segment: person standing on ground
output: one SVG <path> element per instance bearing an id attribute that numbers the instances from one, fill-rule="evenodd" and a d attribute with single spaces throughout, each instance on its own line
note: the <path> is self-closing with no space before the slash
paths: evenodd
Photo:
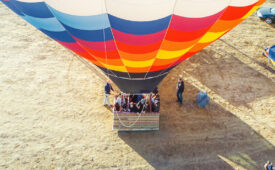
<path id="1" fill-rule="evenodd" d="M 110 104 L 109 97 L 110 93 L 111 95 L 111 90 L 114 91 L 110 83 L 110 80 L 107 80 L 107 84 L 106 82 L 104 89 L 105 89 L 105 91 L 104 106 L 108 105 L 109 106 L 113 106 Z"/>
<path id="2" fill-rule="evenodd" d="M 273 167 L 272 162 L 268 161 L 267 162 L 264 166 L 265 170 L 273 170 Z"/>
<path id="3" fill-rule="evenodd" d="M 177 84 L 177 101 L 180 102 L 181 106 L 183 103 L 183 99 L 182 94 L 184 91 L 184 83 L 182 79 L 183 78 L 179 78 Z"/>

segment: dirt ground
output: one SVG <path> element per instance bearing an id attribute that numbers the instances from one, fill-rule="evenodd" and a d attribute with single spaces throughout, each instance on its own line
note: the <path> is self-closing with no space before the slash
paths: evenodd
<path id="1" fill-rule="evenodd" d="M 92 71 L 77 59 L 75 55 L 38 31 L 13 13 L 0 3 L 0 124 L 0 169 L 210 169 L 243 169 L 256 170 L 261 169 L 267 160 L 275 161 L 275 70 L 267 63 L 267 58 L 262 55 L 264 45 L 269 46 L 275 44 L 275 26 L 267 24 L 257 18 L 254 14 L 225 36 L 172 70 L 160 85 L 161 105 L 160 132 L 131 132 L 118 133 L 112 130 L 112 115 L 111 111 L 102 106 L 103 96 L 104 77 Z M 176 102 L 175 85 L 179 74 L 183 77 L 185 82 L 184 103 L 180 108 Z M 197 106 L 195 98 L 200 89 L 205 89 L 209 93 L 211 100 L 210 104 L 204 109 Z M 275 6 L 275 0 L 270 0 L 264 6 Z"/>

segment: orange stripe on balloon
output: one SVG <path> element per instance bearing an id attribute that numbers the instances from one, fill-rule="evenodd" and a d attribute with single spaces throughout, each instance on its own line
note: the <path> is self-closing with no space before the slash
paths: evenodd
<path id="1" fill-rule="evenodd" d="M 167 69 L 170 65 L 171 64 L 167 65 L 159 66 L 154 66 L 154 65 L 151 67 L 149 72 L 159 71 Z"/>
<path id="2" fill-rule="evenodd" d="M 181 57 L 178 61 L 179 62 L 181 62 L 191 57 L 197 53 L 199 51 L 195 52 L 189 52 L 182 56 Z M 174 65 L 173 64 L 173 66 L 174 66 Z"/>
<path id="3" fill-rule="evenodd" d="M 258 6 L 265 2 L 265 0 L 261 0 L 255 4 L 245 7 L 229 7 L 217 22 L 210 28 L 208 32 L 210 32 L 217 33 L 226 31 L 226 32 L 213 41 L 206 43 L 199 43 L 197 44 L 193 47 L 186 53 L 178 59 L 179 60 L 173 63 L 175 64 L 169 65 L 166 68 L 174 66 L 178 64 L 197 53 L 198 52 L 221 37 L 228 32 L 233 28 L 243 21 L 244 18 L 243 17 L 249 12 L 255 8 L 252 8 L 256 5 Z M 161 67 L 152 66 L 151 71 L 149 72 L 162 70 L 163 67 L 165 67 L 166 66 Z"/>
<path id="4" fill-rule="evenodd" d="M 208 32 L 221 32 L 226 31 L 224 34 L 223 34 L 219 37 L 216 40 L 221 37 L 228 32 L 237 25 L 244 20 L 241 19 L 241 18 L 252 9 L 254 5 L 251 5 L 247 7 L 228 7 L 219 20 L 210 28 Z M 197 44 L 188 51 L 191 53 L 195 53 L 206 47 L 214 41 L 210 41 L 212 42 L 204 43 L 199 43 Z M 232 14 L 232 17 L 230 18 L 236 18 L 237 15 L 238 15 L 238 18 L 233 20 L 233 21 L 226 20 L 224 19 L 229 19 L 228 12 Z M 234 14 L 234 10 L 236 12 L 236 10 L 242 11 L 240 13 L 236 14 Z"/>
<path id="5" fill-rule="evenodd" d="M 94 64 L 101 67 L 106 68 L 100 63 L 93 57 L 89 54 L 85 52 L 80 52 L 74 51 L 76 54 L 88 60 Z"/>
<path id="6" fill-rule="evenodd" d="M 266 0 L 260 0 L 255 4 L 258 6 L 263 4 Z"/>
<path id="7" fill-rule="evenodd" d="M 234 20 L 239 19 L 243 17 L 245 15 L 252 9 L 255 4 L 253 4 L 248 6 L 242 7 L 229 6 L 226 10 L 222 15 L 220 19 L 221 20 Z"/>
<path id="8" fill-rule="evenodd" d="M 146 73 L 149 69 L 151 67 L 144 67 L 140 68 L 128 67 L 126 65 L 126 70 L 127 68 L 128 72 L 133 73 Z"/>
<path id="9" fill-rule="evenodd" d="M 122 62 L 120 57 L 117 51 L 106 51 L 106 55 L 104 51 L 99 51 L 93 50 L 86 48 L 85 48 L 88 52 L 88 53 L 93 55 L 94 58 L 103 64 L 111 65 L 116 66 L 124 66 L 123 62 Z M 106 60 L 106 56 L 107 54 L 107 58 Z"/>
<path id="10" fill-rule="evenodd" d="M 199 43 L 197 44 L 188 51 L 189 52 L 195 52 L 199 51 L 204 48 L 208 46 L 208 45 L 212 43 L 213 42 L 208 42 L 210 43 Z"/>
<path id="11" fill-rule="evenodd" d="M 156 59 L 153 65 L 154 66 L 158 66 L 169 65 L 173 63 L 178 60 L 179 56 L 178 58 L 168 59 Z"/>
<path id="12" fill-rule="evenodd" d="M 209 32 L 222 32 L 231 28 L 232 28 L 237 25 L 243 20 L 240 19 L 236 19 L 238 20 L 218 20 L 209 30 Z"/>
<path id="13" fill-rule="evenodd" d="M 73 52 L 86 59 L 92 61 L 97 61 L 95 58 L 86 52 L 82 52 L 74 51 Z"/>
<path id="14" fill-rule="evenodd" d="M 157 50 L 150 53 L 142 54 L 134 54 L 128 53 L 121 51 L 119 51 L 121 58 L 125 59 L 126 60 L 139 61 L 143 61 L 152 59 L 156 57 L 158 51 Z"/>
<path id="15" fill-rule="evenodd" d="M 192 41 L 179 42 L 175 41 L 164 40 L 161 48 L 163 50 L 171 51 L 175 51 L 185 49 L 195 44 L 200 38 L 199 38 L 197 39 L 196 39 Z"/>
<path id="16" fill-rule="evenodd" d="M 107 59 L 119 59 L 120 57 L 117 51 L 105 51 L 107 52 L 103 51 L 100 51 L 94 50 L 87 48 L 85 48 L 88 52 L 97 57 L 101 58 L 106 59 L 106 55 L 107 57 Z"/>
<path id="17" fill-rule="evenodd" d="M 105 64 L 110 65 L 119 66 L 123 66 L 123 64 L 121 60 L 119 59 L 109 59 L 106 61 L 105 59 L 99 58 L 98 57 L 98 61 L 99 61 Z"/>

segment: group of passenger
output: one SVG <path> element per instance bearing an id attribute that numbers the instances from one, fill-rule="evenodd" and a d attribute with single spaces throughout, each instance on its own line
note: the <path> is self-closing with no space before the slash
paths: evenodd
<path id="1" fill-rule="evenodd" d="M 160 98 L 158 93 L 142 94 L 130 95 L 128 94 L 121 93 L 115 97 L 115 101 L 114 110 L 120 112 L 127 112 L 144 113 L 155 112 L 159 112 L 160 104 Z"/>
<path id="2" fill-rule="evenodd" d="M 116 111 L 129 112 L 140 112 L 138 113 L 145 112 L 159 112 L 160 104 L 160 98 L 158 92 L 158 88 L 156 87 L 151 94 L 142 94 L 132 95 L 121 93 L 120 94 L 116 96 L 115 101 L 116 99 L 115 105 L 114 105 Z M 183 103 L 183 97 L 182 97 L 184 90 L 184 82 L 182 78 L 179 78 L 177 84 L 176 88 L 177 92 L 176 94 L 177 96 L 177 103 L 178 101 L 181 107 Z M 111 91 L 114 91 L 110 83 L 110 80 L 108 80 L 104 88 L 105 91 L 104 106 L 108 106 L 113 107 L 113 105 L 110 104 L 109 100 L 109 96 L 111 93 Z"/>

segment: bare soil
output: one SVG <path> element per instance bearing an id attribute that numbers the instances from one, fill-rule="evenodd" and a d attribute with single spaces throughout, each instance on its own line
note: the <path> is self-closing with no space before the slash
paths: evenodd
<path id="1" fill-rule="evenodd" d="M 160 131 L 154 132 L 132 132 L 118 133 L 112 130 L 112 112 L 103 106 L 103 87 L 105 83 L 105 77 L 91 70 L 78 60 L 75 55 L 31 26 L 0 3 L 0 124 L 0 169 L 153 169 L 256 169 L 262 169 L 265 162 L 270 159 L 275 165 L 275 70 L 267 63 L 267 58 L 262 55 L 263 47 L 275 44 L 275 25 L 268 25 L 262 21 L 254 14 L 225 36 L 172 70 L 159 86 L 161 98 L 161 108 Z M 185 82 L 184 103 L 181 108 L 176 102 L 175 85 L 180 74 Z M 202 89 L 206 89 L 211 99 L 210 104 L 205 108 L 199 108 L 195 100 L 197 93 Z M 264 6 L 275 6 L 274 0 L 269 0 Z"/>

